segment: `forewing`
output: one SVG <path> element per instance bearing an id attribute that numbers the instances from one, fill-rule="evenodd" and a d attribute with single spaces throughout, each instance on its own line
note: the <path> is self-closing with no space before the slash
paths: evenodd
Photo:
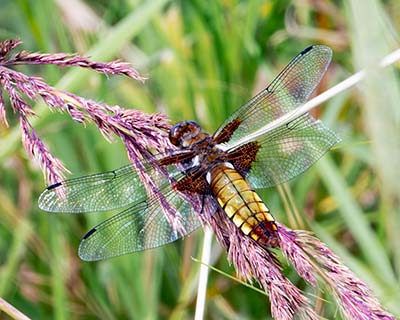
<path id="1" fill-rule="evenodd" d="M 335 144 L 340 141 L 334 132 L 329 129 L 320 121 L 315 119 L 308 114 L 304 115 L 287 124 L 273 130 L 267 134 L 262 136 L 255 142 L 259 147 L 257 151 L 255 161 L 251 163 L 248 172 L 244 172 L 249 183 L 255 188 L 264 188 L 273 186 L 291 179 L 303 172 L 307 169 L 321 157 Z M 233 152 L 233 154 L 242 154 L 239 152 Z"/>
<path id="2" fill-rule="evenodd" d="M 119 208 L 137 201 L 145 196 L 143 185 L 136 171 L 132 165 L 128 165 L 119 169 L 107 172 L 67 180 L 48 187 L 40 196 L 38 201 L 40 209 L 50 212 L 77 213 L 103 211 Z"/>
<path id="3" fill-rule="evenodd" d="M 155 196 L 146 201 L 135 204 L 126 210 L 119 213 L 90 230 L 83 238 L 79 247 L 79 255 L 81 259 L 88 261 L 100 260 L 130 253 L 137 251 L 153 248 L 172 242 L 183 236 L 189 234 L 201 225 L 193 206 L 193 201 L 199 200 L 200 195 L 194 195 L 190 202 L 186 200 L 184 195 L 175 193 L 175 190 L 169 190 L 162 199 Z"/>
<path id="4" fill-rule="evenodd" d="M 307 48 L 297 55 L 283 70 L 273 81 L 268 87 L 259 93 L 245 105 L 240 108 L 227 119 L 216 132 L 213 137 L 217 140 L 225 140 L 224 138 L 219 139 L 219 135 L 229 137 L 226 142 L 226 148 L 233 147 L 237 141 L 260 129 L 270 122 L 295 109 L 306 101 L 310 96 L 320 81 L 326 70 L 331 60 L 332 52 L 329 47 L 319 45 L 315 45 Z M 230 134 L 224 131 L 225 127 L 234 131 Z"/>

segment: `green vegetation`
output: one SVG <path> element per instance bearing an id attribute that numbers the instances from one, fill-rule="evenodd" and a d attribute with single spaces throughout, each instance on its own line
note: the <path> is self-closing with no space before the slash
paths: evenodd
<path id="1" fill-rule="evenodd" d="M 127 0 L 113 1 L 60 1 L 0 0 L 0 40 L 19 38 L 27 50 L 45 52 L 78 52 L 100 62 L 117 58 L 131 63 L 148 79 L 144 85 L 121 76 L 109 78 L 86 70 L 37 66 L 17 67 L 27 74 L 40 76 L 57 88 L 109 104 L 152 112 L 166 112 L 173 123 L 187 118 L 196 120 L 210 133 L 232 112 L 268 83 L 296 54 L 309 45 L 320 43 L 330 46 L 334 53 L 332 65 L 318 89 L 318 93 L 339 82 L 354 72 L 377 61 L 399 46 L 400 6 L 397 0 L 339 1 L 218 1 Z M 95 224 L 105 219 L 108 214 L 76 215 L 51 215 L 37 209 L 37 198 L 45 186 L 40 168 L 28 159 L 21 143 L 17 118 L 7 104 L 10 129 L 0 124 L 0 296 L 32 319 L 192 319 L 194 315 L 199 263 L 190 259 L 201 255 L 202 231 L 197 231 L 183 241 L 160 248 L 96 263 L 86 263 L 78 260 L 77 249 L 81 236 Z M 338 95 L 312 112 L 342 137 L 343 142 L 305 173 L 282 188 L 264 190 L 260 192 L 276 219 L 293 228 L 300 227 L 313 231 L 336 252 L 353 271 L 368 284 L 388 311 L 400 317 L 400 288 L 400 144 L 400 83 L 398 67 L 371 74 L 358 88 Z M 64 115 L 51 112 L 42 105 L 36 105 L 38 116 L 33 122 L 38 133 L 70 170 L 73 177 L 116 168 L 129 162 L 121 141 L 106 142 L 94 125 L 84 127 Z M 210 271 L 205 319 L 270 319 L 268 297 L 214 271 Z M 338 319 L 337 308 L 328 292 L 307 287 L 290 266 L 283 265 L 286 275 L 315 302 L 318 312 L 328 319 Z M 236 274 L 215 242 L 213 266 L 231 275 Z"/>

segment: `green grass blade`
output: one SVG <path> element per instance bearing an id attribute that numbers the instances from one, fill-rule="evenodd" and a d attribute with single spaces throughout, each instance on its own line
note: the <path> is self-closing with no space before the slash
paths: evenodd
<path id="1" fill-rule="evenodd" d="M 341 216 L 363 253 L 363 255 L 377 274 L 381 276 L 383 281 L 389 285 L 397 280 L 396 278 L 384 248 L 377 238 L 375 233 L 371 227 L 363 212 L 349 191 L 348 186 L 341 173 L 328 154 L 324 158 L 319 161 L 317 165 L 324 183 L 330 194 L 336 199 Z"/>

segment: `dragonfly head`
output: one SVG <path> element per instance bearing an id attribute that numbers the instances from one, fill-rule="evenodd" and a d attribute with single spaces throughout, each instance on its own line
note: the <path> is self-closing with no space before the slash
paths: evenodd
<path id="1" fill-rule="evenodd" d="M 171 143 L 176 146 L 186 148 L 190 147 L 194 143 L 199 140 L 201 131 L 200 126 L 196 122 L 192 121 L 184 121 L 178 123 L 172 127 L 169 133 L 169 138 Z"/>

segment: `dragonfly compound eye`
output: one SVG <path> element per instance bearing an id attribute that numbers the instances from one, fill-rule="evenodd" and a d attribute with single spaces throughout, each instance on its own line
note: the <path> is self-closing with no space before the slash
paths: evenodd
<path id="1" fill-rule="evenodd" d="M 171 128 L 169 135 L 170 142 L 175 146 L 186 147 L 190 146 L 193 140 L 200 132 L 200 127 L 196 122 L 192 121 L 184 121 L 177 124 Z"/>

